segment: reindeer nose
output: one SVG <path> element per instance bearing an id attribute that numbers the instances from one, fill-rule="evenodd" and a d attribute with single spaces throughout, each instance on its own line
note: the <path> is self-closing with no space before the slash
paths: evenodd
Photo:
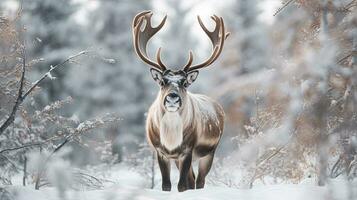
<path id="1" fill-rule="evenodd" d="M 181 100 L 180 99 L 180 98 L 178 94 L 176 93 L 169 93 L 166 97 L 166 101 L 170 102 L 171 103 L 176 103 Z"/>

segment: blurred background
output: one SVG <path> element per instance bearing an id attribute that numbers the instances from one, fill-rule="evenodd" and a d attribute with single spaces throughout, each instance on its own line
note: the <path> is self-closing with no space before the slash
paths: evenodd
<path id="1" fill-rule="evenodd" d="M 0 15 L 2 19 L 2 74 L 0 122 L 4 121 L 11 111 L 16 94 L 20 72 L 19 60 L 11 56 L 17 47 L 8 41 L 24 41 L 28 63 L 25 88 L 29 87 L 52 67 L 80 51 L 89 51 L 84 55 L 72 60 L 64 66 L 50 73 L 56 79 L 45 79 L 22 105 L 13 125 L 8 128 L 0 141 L 2 147 L 24 144 L 36 141 L 47 141 L 54 136 L 61 137 L 68 134 L 70 126 L 77 130 L 80 124 L 88 125 L 85 120 L 98 119 L 102 116 L 113 115 L 113 120 L 104 121 L 103 126 L 82 134 L 70 144 L 72 151 L 69 155 L 72 165 L 81 166 L 91 164 L 131 162 L 146 172 L 152 168 L 150 151 L 146 144 L 145 133 L 146 112 L 156 96 L 159 88 L 151 78 L 148 67 L 136 56 L 132 43 L 132 18 L 142 10 L 152 10 L 155 25 L 167 14 L 168 18 L 164 27 L 149 43 L 149 54 L 153 57 L 157 48 L 163 47 L 162 57 L 165 63 L 173 68 L 181 66 L 186 62 L 189 50 L 194 51 L 194 63 L 204 61 L 211 52 L 211 43 L 199 25 L 196 16 L 200 15 L 206 25 L 213 29 L 214 23 L 209 17 L 214 14 L 223 17 L 227 30 L 232 33 L 227 40 L 220 58 L 210 67 L 202 70 L 196 82 L 189 88 L 193 92 L 205 94 L 217 100 L 224 108 L 226 115 L 224 135 L 217 152 L 216 163 L 210 174 L 210 183 L 232 187 L 251 187 L 256 183 L 299 183 L 310 177 L 322 186 L 327 178 L 335 178 L 343 174 L 351 180 L 357 176 L 356 78 L 357 74 L 356 64 L 357 22 L 356 0 L 230 0 L 224 1 L 130 0 L 25 0 L 21 2 L 14 0 L 1 0 L 0 5 Z M 7 156 L 21 167 L 26 160 L 21 151 Z M 3 164 L 3 178 L 15 173 L 8 164 Z M 4 35 L 9 33 L 5 27 L 18 33 L 5 39 Z M 54 149 L 60 142 L 56 140 L 47 148 Z"/>

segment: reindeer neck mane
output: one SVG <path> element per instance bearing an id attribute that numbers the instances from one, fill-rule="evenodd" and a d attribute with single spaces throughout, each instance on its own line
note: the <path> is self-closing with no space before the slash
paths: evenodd
<path id="1" fill-rule="evenodd" d="M 189 127 L 196 127 L 198 128 L 204 125 L 201 123 L 204 123 L 210 119 L 215 121 L 217 118 L 216 111 L 213 104 L 212 100 L 208 97 L 204 95 L 191 93 L 192 92 L 187 92 L 186 100 L 183 106 L 182 110 L 178 111 L 178 113 L 182 120 L 184 130 Z M 157 128 L 159 128 L 161 119 L 165 116 L 165 111 L 161 104 L 162 104 L 160 97 L 161 94 L 160 91 L 157 97 L 152 106 L 154 117 L 154 123 Z"/>

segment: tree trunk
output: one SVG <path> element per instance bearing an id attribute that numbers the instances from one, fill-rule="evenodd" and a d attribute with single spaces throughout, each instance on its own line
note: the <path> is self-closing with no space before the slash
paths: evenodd
<path id="1" fill-rule="evenodd" d="M 24 156 L 24 161 L 23 176 L 23 186 L 26 186 L 27 172 L 27 158 L 28 157 Z"/>

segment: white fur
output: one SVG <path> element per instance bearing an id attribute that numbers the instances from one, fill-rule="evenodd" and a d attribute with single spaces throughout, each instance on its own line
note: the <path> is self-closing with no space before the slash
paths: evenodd
<path id="1" fill-rule="evenodd" d="M 155 101 L 150 109 L 149 113 L 151 113 L 152 118 L 154 126 L 158 128 L 160 132 L 160 143 L 164 146 L 169 150 L 172 150 L 181 145 L 183 138 L 183 130 L 193 125 L 197 132 L 198 143 L 203 144 L 212 143 L 216 143 L 219 138 L 212 139 L 207 141 L 203 131 L 206 127 L 208 130 L 212 129 L 212 126 L 219 126 L 220 123 L 217 117 L 217 113 L 214 107 L 213 101 L 208 97 L 203 95 L 187 92 L 187 101 L 184 105 L 181 115 L 177 110 L 176 112 L 162 111 L 160 106 L 161 100 L 161 91 L 160 91 Z M 207 124 L 209 119 L 213 121 L 213 124 Z"/>
<path id="2" fill-rule="evenodd" d="M 172 150 L 176 148 L 181 145 L 183 138 L 183 124 L 182 119 L 178 112 L 166 112 L 162 118 L 160 122 L 160 140 L 161 144 L 167 148 L 168 150 Z"/>
<path id="3" fill-rule="evenodd" d="M 215 110 L 211 99 L 205 95 L 195 94 L 188 92 L 187 94 L 192 106 L 193 107 L 187 107 L 187 113 L 185 113 L 185 123 L 183 123 L 188 125 L 188 124 L 194 122 L 192 121 L 193 119 L 196 126 L 199 134 L 209 119 L 211 119 L 215 121 L 217 121 L 217 114 Z M 194 109 L 195 111 L 195 116 L 192 115 Z"/>

